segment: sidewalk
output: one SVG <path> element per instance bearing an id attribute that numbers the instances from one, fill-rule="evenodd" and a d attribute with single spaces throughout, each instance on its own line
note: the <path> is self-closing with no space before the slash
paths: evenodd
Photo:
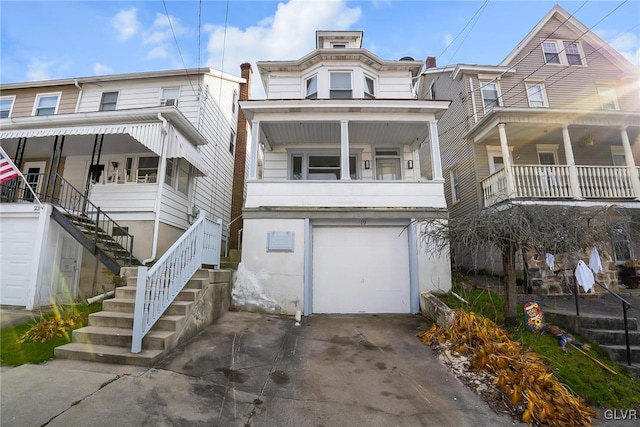
<path id="1" fill-rule="evenodd" d="M 44 307 L 30 311 L 20 307 L 4 306 L 0 306 L 0 329 L 4 329 L 11 326 L 15 326 L 38 318 L 43 314 L 51 312 L 51 307 Z"/>

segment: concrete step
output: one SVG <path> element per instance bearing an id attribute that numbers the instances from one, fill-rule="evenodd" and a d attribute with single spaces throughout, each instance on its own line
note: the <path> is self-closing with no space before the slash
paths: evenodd
<path id="1" fill-rule="evenodd" d="M 239 265 L 239 262 L 229 261 L 222 261 L 221 259 L 220 264 L 220 268 L 223 269 L 228 269 L 237 270 Z"/>
<path id="2" fill-rule="evenodd" d="M 625 330 L 610 330 L 588 329 L 583 329 L 580 334 L 591 341 L 594 341 L 602 345 L 626 345 L 625 336 Z M 629 331 L 629 339 L 630 345 L 635 345 L 640 346 L 640 331 Z"/>
<path id="3" fill-rule="evenodd" d="M 123 299 L 127 299 L 134 300 L 135 298 L 137 288 L 134 286 L 125 286 L 116 288 L 115 298 Z M 184 288 L 176 298 L 176 300 L 183 301 L 195 301 L 200 293 L 200 289 L 196 288 Z"/>
<path id="4" fill-rule="evenodd" d="M 54 348 L 55 357 L 73 360 L 89 361 L 105 363 L 133 365 L 138 366 L 150 366 L 163 358 L 163 350 L 153 349 L 143 349 L 140 353 L 134 354 L 130 352 L 130 348 L 108 346 L 78 343 L 71 343 Z"/>
<path id="5" fill-rule="evenodd" d="M 132 336 L 132 329 L 90 326 L 87 326 L 73 331 L 72 338 L 72 342 L 99 345 L 131 348 Z M 152 349 L 165 350 L 165 340 L 170 339 L 174 332 L 170 331 L 152 331 L 147 333 L 143 339 L 142 346 L 146 349 Z"/>
<path id="6" fill-rule="evenodd" d="M 123 313 L 129 313 L 133 314 L 135 307 L 135 301 L 131 299 L 115 298 L 103 300 L 103 310 Z"/>
<path id="7" fill-rule="evenodd" d="M 624 318 L 618 317 L 591 315 L 582 315 L 576 318 L 575 312 L 571 313 L 549 309 L 545 309 L 545 316 L 550 323 L 559 324 L 577 331 L 585 329 L 616 330 L 624 330 Z M 629 330 L 638 331 L 638 322 L 636 318 L 630 317 L 628 321 Z"/>
<path id="8" fill-rule="evenodd" d="M 625 345 L 601 345 L 602 349 L 604 349 L 608 353 L 612 360 L 617 362 L 626 364 L 627 358 Z M 630 346 L 631 354 L 631 362 L 634 363 L 640 364 L 640 346 Z"/>
<path id="9" fill-rule="evenodd" d="M 111 328 L 133 329 L 133 313 L 128 313 L 101 311 L 89 315 L 88 322 L 88 326 L 93 326 Z M 178 326 L 184 321 L 184 317 L 176 315 L 163 315 L 156 323 L 151 330 L 174 331 L 178 330 Z"/>

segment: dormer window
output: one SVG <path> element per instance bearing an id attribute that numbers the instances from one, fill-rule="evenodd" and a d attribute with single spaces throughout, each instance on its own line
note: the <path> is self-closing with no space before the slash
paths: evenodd
<path id="1" fill-rule="evenodd" d="M 364 97 L 370 99 L 376 98 L 375 97 L 375 80 L 371 77 L 365 75 L 364 78 Z"/>
<path id="2" fill-rule="evenodd" d="M 177 108 L 180 89 L 178 88 L 163 88 L 162 91 L 162 95 L 160 103 L 161 106 L 176 106 Z"/>
<path id="3" fill-rule="evenodd" d="M 32 115 L 37 116 L 52 115 L 56 114 L 58 109 L 61 93 L 50 93 L 46 94 L 37 94 Z"/>
<path id="4" fill-rule="evenodd" d="M 330 72 L 330 99 L 348 99 L 352 98 L 351 73 L 349 72 Z"/>
<path id="5" fill-rule="evenodd" d="M 306 89 L 305 98 L 308 99 L 317 99 L 317 75 L 315 75 L 305 80 L 305 85 Z"/>
<path id="6" fill-rule="evenodd" d="M 100 104 L 99 111 L 112 111 L 116 110 L 117 103 L 118 97 L 118 91 L 112 92 L 103 92 L 102 95 Z"/>

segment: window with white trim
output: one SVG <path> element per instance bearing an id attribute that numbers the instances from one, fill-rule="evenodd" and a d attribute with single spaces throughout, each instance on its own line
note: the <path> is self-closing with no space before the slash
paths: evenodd
<path id="1" fill-rule="evenodd" d="M 619 110 L 619 107 L 615 89 L 615 87 L 611 86 L 597 86 L 597 90 L 601 105 L 601 109 L 606 110 Z"/>
<path id="2" fill-rule="evenodd" d="M 306 87 L 305 98 L 308 99 L 317 99 L 318 95 L 318 80 L 317 75 L 313 75 L 305 80 L 305 89 Z"/>
<path id="3" fill-rule="evenodd" d="M 231 131 L 229 143 L 229 151 L 231 155 L 233 155 L 235 150 L 236 134 L 235 130 L 232 129 Z"/>
<path id="4" fill-rule="evenodd" d="M 375 97 L 375 81 L 372 77 L 365 75 L 364 76 L 364 97 L 370 99 L 374 99 Z"/>
<path id="5" fill-rule="evenodd" d="M 626 166 L 626 158 L 625 156 L 623 147 L 619 146 L 612 146 L 610 147 L 612 159 L 612 164 L 613 166 L 624 167 Z"/>
<path id="6" fill-rule="evenodd" d="M 499 87 L 497 82 L 490 82 L 482 83 L 481 81 L 481 92 L 483 103 L 484 110 L 485 114 L 490 112 L 494 107 L 500 106 L 499 93 Z"/>
<path id="7" fill-rule="evenodd" d="M 559 145 L 555 144 L 537 144 L 536 149 L 540 165 L 558 165 L 558 149 Z"/>
<path id="8" fill-rule="evenodd" d="M 183 158 L 167 158 L 166 160 L 165 183 L 181 194 L 187 196 L 192 177 L 192 168 L 189 162 Z"/>
<path id="9" fill-rule="evenodd" d="M 330 99 L 352 99 L 352 91 L 351 72 L 345 71 L 338 72 L 330 72 Z"/>
<path id="10" fill-rule="evenodd" d="M 490 175 L 504 168 L 505 162 L 502 151 L 500 146 L 495 146 L 487 145 L 486 149 L 488 156 L 489 169 Z M 509 151 L 512 158 L 513 147 L 509 145 Z"/>
<path id="11" fill-rule="evenodd" d="M 116 90 L 111 92 L 103 92 L 101 98 L 100 106 L 99 107 L 99 111 L 111 111 L 116 110 L 117 102 L 119 93 Z"/>
<path id="12" fill-rule="evenodd" d="M 12 110 L 15 102 L 15 96 L 7 96 L 3 97 L 0 97 L 0 119 L 8 118 L 11 117 Z"/>
<path id="13" fill-rule="evenodd" d="M 453 203 L 458 202 L 460 199 L 459 187 L 459 183 L 457 171 L 456 169 L 452 169 L 448 172 L 450 172 L 451 197 Z"/>
<path id="14" fill-rule="evenodd" d="M 544 59 L 546 64 L 553 64 L 569 66 L 582 66 L 586 64 L 585 56 L 584 56 L 580 42 L 571 41 L 553 40 L 545 40 L 541 43 Z"/>
<path id="15" fill-rule="evenodd" d="M 435 81 L 436 80 L 432 81 L 429 87 L 429 92 L 431 101 L 436 99 L 436 94 Z"/>
<path id="16" fill-rule="evenodd" d="M 61 94 L 59 93 L 47 93 L 45 94 L 37 94 L 32 115 L 37 116 L 53 115 L 57 113 L 58 108 Z"/>
<path id="17" fill-rule="evenodd" d="M 138 158 L 137 173 L 137 182 L 142 183 L 156 183 L 157 181 L 158 168 L 159 158 L 158 156 L 142 156 Z"/>
<path id="18" fill-rule="evenodd" d="M 163 88 L 161 96 L 160 105 L 165 106 L 173 106 L 178 107 L 178 101 L 180 93 L 180 87 L 173 87 L 171 88 Z"/>
<path id="19" fill-rule="evenodd" d="M 237 90 L 234 89 L 232 101 L 232 113 L 235 113 L 237 101 L 238 101 L 238 94 Z"/>
<path id="20" fill-rule="evenodd" d="M 541 83 L 525 83 L 528 98 L 529 106 L 535 108 L 548 107 L 544 85 Z"/>
<path id="21" fill-rule="evenodd" d="M 402 180 L 401 163 L 401 157 L 398 149 L 379 148 L 375 150 L 375 180 Z"/>
<path id="22" fill-rule="evenodd" d="M 298 153 L 290 155 L 290 171 L 289 175 L 291 180 L 339 180 L 341 176 L 341 159 L 339 154 L 328 153 Z M 350 179 L 356 180 L 359 175 L 357 157 L 354 153 L 349 156 Z"/>

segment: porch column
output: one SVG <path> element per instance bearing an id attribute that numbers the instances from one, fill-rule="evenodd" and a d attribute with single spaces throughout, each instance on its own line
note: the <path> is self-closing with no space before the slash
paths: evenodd
<path id="1" fill-rule="evenodd" d="M 248 177 L 249 180 L 253 180 L 257 179 L 258 171 L 258 149 L 259 145 L 260 125 L 260 121 L 252 121 L 252 134 L 250 160 L 250 165 Z"/>
<path id="2" fill-rule="evenodd" d="M 341 180 L 350 180 L 349 159 L 349 139 L 348 124 L 348 120 L 341 120 L 340 125 L 341 123 Z"/>
<path id="3" fill-rule="evenodd" d="M 506 194 L 509 199 L 517 195 L 515 189 L 515 182 L 513 172 L 512 163 L 509 150 L 507 137 L 506 132 L 506 127 L 505 123 L 499 123 L 498 128 L 502 155 L 503 159 L 506 181 L 507 188 Z"/>
<path id="4" fill-rule="evenodd" d="M 431 157 L 432 173 L 432 177 L 433 181 L 439 181 L 443 182 L 441 158 L 440 152 L 438 132 L 437 125 L 437 121 L 429 121 L 430 147 Z M 419 166 L 414 163 L 414 168 Z"/>
<path id="5" fill-rule="evenodd" d="M 636 200 L 640 200 L 640 179 L 637 167 L 636 167 L 629 139 L 627 132 L 627 126 L 622 126 L 620 132 L 625 158 L 626 166 L 630 169 L 630 177 L 632 185 L 634 195 Z"/>
<path id="6" fill-rule="evenodd" d="M 568 126 L 564 125 L 562 129 L 563 144 L 564 148 L 566 161 L 569 168 L 569 176 L 571 189 L 571 193 L 574 199 L 578 199 L 580 200 L 584 199 L 581 192 L 577 168 L 575 162 Z"/>

